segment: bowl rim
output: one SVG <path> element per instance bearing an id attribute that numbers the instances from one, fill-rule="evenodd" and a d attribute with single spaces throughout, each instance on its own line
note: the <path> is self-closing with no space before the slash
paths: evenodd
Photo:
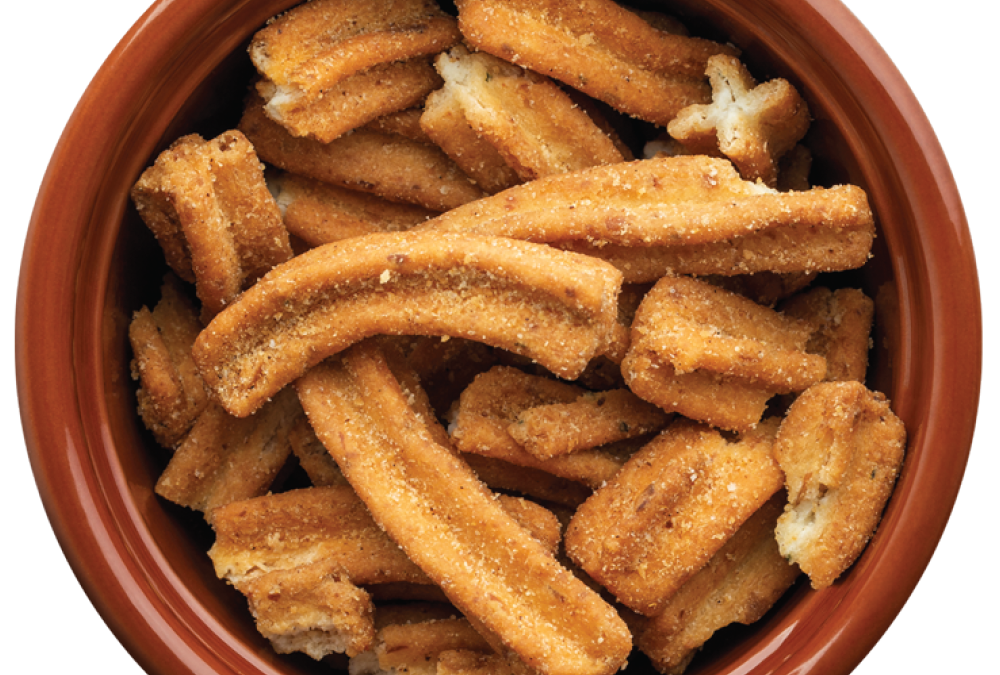
<path id="1" fill-rule="evenodd" d="M 149 152 L 123 159 L 121 144 L 140 122 L 165 125 L 190 91 L 178 90 L 168 106 L 154 112 L 137 105 L 164 72 L 193 66 L 183 58 L 198 40 L 217 40 L 211 55 L 193 68 L 203 76 L 245 38 L 225 33 L 226 22 L 240 12 L 253 11 L 267 18 L 296 0 L 234 0 L 159 0 L 148 9 L 112 52 L 80 100 L 55 150 L 37 196 L 26 238 L 18 288 L 15 327 L 17 383 L 23 433 L 35 478 L 47 515 L 72 569 L 103 619 L 141 666 L 149 673 L 276 673 L 251 650 L 226 639 L 227 630 L 203 611 L 180 583 L 127 498 L 122 472 L 101 450 L 114 447 L 101 416 L 100 325 L 107 278 L 100 266 L 110 255 L 125 206 L 125 196 L 102 193 L 104 168 L 123 165 L 136 176 Z M 909 87 L 878 43 L 839 0 L 766 0 L 817 42 L 822 57 L 836 60 L 852 73 L 851 89 L 882 104 L 866 117 L 900 161 L 894 167 L 921 236 L 907 242 L 890 232 L 890 246 L 910 247 L 923 266 L 913 270 L 904 256 L 892 256 L 897 279 L 916 286 L 932 324 L 913 335 L 912 317 L 919 308 L 903 305 L 901 345 L 912 351 L 919 337 L 922 349 L 937 356 L 928 372 L 897 373 L 896 392 L 921 387 L 929 390 L 919 428 L 910 429 L 911 445 L 949 448 L 947 459 L 940 451 L 910 473 L 905 494 L 896 499 L 884 522 L 893 529 L 850 586 L 809 593 L 804 602 L 825 611 L 810 624 L 790 615 L 770 633 L 770 638 L 730 657 L 723 672 L 789 673 L 806 664 L 828 673 L 848 673 L 861 661 L 904 605 L 935 550 L 957 496 L 974 434 L 982 367 L 982 318 L 975 258 L 958 190 L 937 138 Z M 931 487 L 943 498 L 930 505 L 915 497 Z M 92 168 L 82 176 L 73 159 L 86 156 Z M 705 0 L 704 5 L 721 11 L 725 0 Z M 956 286 L 970 291 L 958 297 L 945 291 Z M 895 572 L 904 555 L 902 540 L 906 541 L 904 574 Z"/>

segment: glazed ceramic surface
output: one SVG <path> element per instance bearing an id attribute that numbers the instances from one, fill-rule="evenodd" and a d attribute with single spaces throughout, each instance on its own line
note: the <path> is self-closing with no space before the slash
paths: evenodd
<path id="1" fill-rule="evenodd" d="M 254 629 L 242 596 L 215 579 L 205 553 L 212 535 L 200 516 L 159 501 L 151 489 L 166 459 L 137 422 L 125 332 L 132 310 L 154 299 L 164 268 L 159 250 L 127 200 L 128 189 L 152 158 L 176 137 L 194 130 L 208 137 L 234 126 L 251 71 L 244 44 L 259 26 L 293 2 L 176 0 L 156 4 L 131 31 L 90 86 L 57 149 L 37 202 L 24 255 L 18 301 L 18 380 L 24 430 L 38 486 L 62 546 L 98 610 L 143 668 L 152 673 L 301 673 L 329 671 L 304 656 L 277 657 Z M 761 624 L 727 630 L 689 673 L 795 673 L 808 666 L 824 673 L 847 673 L 862 659 L 907 599 L 932 554 L 960 485 L 974 425 L 981 367 L 979 295 L 971 244 L 958 193 L 933 133 L 901 77 L 853 16 L 837 2 L 705 0 L 671 4 L 695 29 L 734 40 L 759 78 L 787 77 L 804 93 L 816 120 L 809 141 L 820 160 L 815 170 L 821 183 L 852 182 L 866 188 L 877 214 L 880 233 L 872 263 L 854 278 L 878 301 L 882 317 L 875 340 L 870 383 L 888 394 L 911 432 L 907 461 L 877 536 L 854 568 L 833 588 L 817 593 L 800 583 Z M 81 172 L 73 159 L 87 156 L 90 169 Z"/>

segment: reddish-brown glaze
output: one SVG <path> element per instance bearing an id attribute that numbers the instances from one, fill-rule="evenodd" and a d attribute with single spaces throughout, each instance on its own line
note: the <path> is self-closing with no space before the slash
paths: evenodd
<path id="1" fill-rule="evenodd" d="M 18 383 L 23 425 L 38 486 L 58 538 L 84 588 L 114 632 L 149 673 L 257 674 L 329 672 L 308 658 L 276 657 L 255 630 L 242 597 L 215 579 L 206 554 L 212 535 L 200 518 L 156 499 L 151 488 L 166 459 L 137 421 L 125 329 L 132 310 L 154 299 L 161 275 L 156 249 L 127 200 L 128 189 L 153 156 L 175 137 L 194 130 L 210 136 L 232 123 L 218 99 L 237 100 L 250 73 L 243 46 L 255 29 L 295 0 L 163 0 L 152 7 L 116 48 L 80 102 L 54 154 L 35 207 L 22 265 L 16 324 Z M 671 3 L 673 9 L 690 8 L 696 30 L 711 23 L 741 46 L 753 72 L 787 77 L 804 92 L 816 121 L 808 139 L 819 157 L 817 172 L 824 182 L 854 182 L 868 189 L 881 229 L 873 260 L 859 279 L 887 319 L 878 330 L 869 381 L 888 394 L 911 434 L 905 467 L 878 533 L 858 563 L 835 586 L 817 593 L 800 584 L 762 623 L 729 632 L 691 666 L 690 674 L 847 673 L 861 660 L 899 611 L 929 561 L 955 500 L 972 440 L 981 371 L 981 313 L 972 246 L 958 193 L 940 147 L 914 97 L 886 55 L 852 15 L 836 0 L 704 0 Z"/>

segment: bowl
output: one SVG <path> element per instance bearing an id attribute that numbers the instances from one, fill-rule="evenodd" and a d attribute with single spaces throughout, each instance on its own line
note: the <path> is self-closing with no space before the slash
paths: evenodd
<path id="1" fill-rule="evenodd" d="M 165 266 L 156 245 L 127 199 L 128 189 L 153 158 L 176 137 L 194 131 L 210 137 L 236 124 L 239 101 L 253 72 L 244 49 L 252 33 L 295 0 L 165 0 L 152 6 L 108 59 L 79 104 L 53 156 L 35 207 L 22 262 L 16 323 L 18 389 L 25 437 L 39 490 L 57 536 L 77 576 L 104 619 L 141 666 L 150 673 L 276 674 L 330 672 L 306 657 L 276 655 L 254 628 L 242 596 L 215 578 L 206 554 L 212 534 L 199 516 L 161 501 L 152 488 L 166 460 L 135 416 L 126 329 L 132 310 L 154 299 Z M 705 0 L 652 3 L 682 17 L 697 33 L 732 39 L 759 80 L 782 75 L 805 95 L 815 120 L 810 136 L 819 182 L 851 182 L 866 188 L 877 215 L 879 233 L 872 261 L 853 279 L 878 301 L 879 315 L 869 385 L 887 393 L 910 432 L 906 462 L 877 533 L 855 566 L 833 587 L 817 592 L 800 582 L 760 623 L 723 630 L 689 669 L 690 673 L 847 673 L 857 665 L 901 609 L 933 553 L 958 492 L 973 434 L 981 368 L 981 323 L 978 286 L 971 243 L 958 193 L 935 136 L 905 82 L 873 39 L 843 5 L 833 0 Z M 79 171 L 78 157 L 89 157 L 89 171 Z"/>

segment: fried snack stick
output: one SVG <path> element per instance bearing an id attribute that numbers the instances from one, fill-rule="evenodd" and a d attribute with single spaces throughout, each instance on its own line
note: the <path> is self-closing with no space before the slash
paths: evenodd
<path id="1" fill-rule="evenodd" d="M 861 290 L 844 288 L 835 291 L 822 287 L 818 287 L 789 299 L 780 307 L 784 315 L 810 323 L 813 331 L 806 348 L 808 352 L 822 355 L 827 361 L 826 381 L 841 381 L 850 380 L 864 382 L 867 369 L 874 304 Z"/>
<path id="2" fill-rule="evenodd" d="M 807 132 L 810 122 L 808 106 L 796 90 L 787 80 L 777 79 L 758 85 L 747 69 L 736 57 L 720 54 L 708 58 L 706 72 L 712 88 L 712 103 L 696 104 L 683 109 L 667 126 L 668 132 L 695 153 L 715 155 L 720 152 L 733 161 L 746 181 L 760 180 L 772 188 L 777 186 L 779 161 Z"/>
<path id="3" fill-rule="evenodd" d="M 775 524 L 783 508 L 785 497 L 783 491 L 777 493 L 747 520 L 706 565 L 687 581 L 669 601 L 661 614 L 643 621 L 643 626 L 637 631 L 636 646 L 652 660 L 656 670 L 666 675 L 680 675 L 703 644 L 719 629 L 733 623 L 750 624 L 759 620 L 796 580 L 801 571 L 782 557 L 774 537 Z"/>
<path id="4" fill-rule="evenodd" d="M 820 383 L 807 390 L 791 405 L 778 433 L 774 456 L 785 473 L 789 501 L 775 531 L 781 553 L 790 561 L 798 564 L 809 577 L 814 589 L 827 588 L 857 559 L 875 530 L 902 463 L 906 441 L 906 432 L 902 421 L 892 412 L 884 394 L 870 391 L 859 381 Z"/>
<path id="5" fill-rule="evenodd" d="M 394 134 L 387 134 L 361 129 L 329 143 L 324 143 L 308 138 L 295 137 L 265 115 L 259 98 L 251 95 L 239 125 L 240 129 L 254 145 L 261 159 L 283 170 L 339 186 L 375 194 L 391 201 L 415 204 L 433 211 L 445 211 L 483 196 L 483 192 L 438 148 Z"/>
<path id="6" fill-rule="evenodd" d="M 778 422 L 771 419 L 735 442 L 728 442 L 718 431 L 683 419 L 673 424 L 629 460 L 617 476 L 582 505 L 568 526 L 564 541 L 569 557 L 631 609 L 649 617 L 662 613 L 672 595 L 691 578 L 762 504 L 782 487 L 783 475 L 770 455 Z"/>
<path id="7" fill-rule="evenodd" d="M 319 98 L 276 106 L 265 104 L 264 111 L 294 136 L 308 136 L 325 144 L 382 116 L 390 114 L 421 104 L 427 95 L 441 86 L 441 80 L 427 57 L 404 61 L 382 64 L 347 77 L 326 89 Z M 256 90 L 263 100 L 273 103 L 281 98 L 277 95 L 278 87 L 269 80 L 261 80 L 256 85 Z"/>
<path id="8" fill-rule="evenodd" d="M 276 652 L 283 654 L 299 651 L 319 660 L 332 653 L 342 653 L 353 656 L 367 650 L 374 640 L 373 605 L 368 593 L 349 582 L 339 579 L 339 570 L 326 560 L 288 570 L 272 571 L 247 581 L 239 587 L 246 597 L 260 633 L 270 641 Z"/>
<path id="9" fill-rule="evenodd" d="M 521 179 L 494 146 L 480 136 L 470 124 L 459 101 L 448 88 L 443 88 L 431 93 L 427 98 L 420 121 L 423 131 L 471 178 L 488 194 L 494 194 L 520 183 Z"/>
<path id="10" fill-rule="evenodd" d="M 535 406 L 522 411 L 507 429 L 510 436 L 532 455 L 543 460 L 601 446 L 610 443 L 658 432 L 669 422 L 670 416 L 654 405 L 644 401 L 627 389 L 618 389 L 600 392 L 587 392 L 572 402 Z"/>
<path id="11" fill-rule="evenodd" d="M 378 232 L 406 231 L 437 213 L 415 205 L 389 202 L 375 195 L 339 187 L 290 173 L 283 173 L 269 178 L 268 184 L 282 213 L 284 223 L 289 232 L 313 247 L 347 238 Z"/>
<path id="12" fill-rule="evenodd" d="M 167 274 L 162 285 L 160 299 L 151 312 L 146 306 L 135 312 L 129 326 L 129 338 L 134 357 L 131 363 L 132 377 L 140 383 L 137 393 L 138 411 L 145 425 L 153 434 L 159 444 L 169 448 L 180 442 L 207 404 L 208 396 L 191 354 L 191 347 L 202 328 L 195 305 L 187 298 L 178 279 L 172 274 Z"/>
<path id="13" fill-rule="evenodd" d="M 365 506 L 350 487 L 346 483 L 322 487 L 306 488 L 229 503 L 213 512 L 212 524 L 217 538 L 209 553 L 217 575 L 241 590 L 251 581 L 263 574 L 321 564 L 326 565 L 324 574 L 334 574 L 357 585 L 371 586 L 401 583 L 427 585 L 431 583 L 425 574 L 413 564 L 374 522 Z M 499 502 L 509 515 L 531 535 L 550 549 L 558 546 L 561 534 L 555 515 L 540 505 L 513 497 L 501 496 Z"/>
<path id="14" fill-rule="evenodd" d="M 436 57 L 435 65 L 444 82 L 444 92 L 459 105 L 466 120 L 479 136 L 491 144 L 522 181 L 527 181 L 599 165 L 621 163 L 624 159 L 609 136 L 551 80 L 485 53 L 470 53 L 463 45 Z"/>
<path id="15" fill-rule="evenodd" d="M 451 439 L 457 449 L 465 453 L 476 454 L 530 468 L 541 470 L 566 479 L 582 483 L 592 489 L 597 488 L 616 474 L 635 448 L 627 446 L 612 446 L 598 449 L 582 450 L 570 455 L 541 460 L 525 450 L 510 434 L 508 430 L 522 412 L 536 406 L 557 403 L 571 403 L 587 392 L 579 387 L 545 377 L 528 374 L 509 366 L 497 366 L 477 377 L 461 395 L 450 426 Z"/>
<path id="16" fill-rule="evenodd" d="M 611 244 L 599 246 L 583 242 L 574 242 L 559 247 L 610 262 L 622 272 L 626 283 L 649 283 L 670 275 L 720 275 L 727 276 L 765 272 L 786 273 L 838 271 L 859 268 L 868 261 L 874 236 L 874 228 L 870 224 L 858 226 L 797 226 L 776 228 L 709 244 L 669 246 L 631 247 Z"/>
<path id="17" fill-rule="evenodd" d="M 412 231 L 403 233 L 377 234 L 335 242 L 307 252 L 273 271 L 247 292 L 226 312 L 219 315 L 199 336 L 192 353 L 209 387 L 231 413 L 245 416 L 316 363 L 371 335 L 446 335 L 469 338 L 527 356 L 562 377 L 576 378 L 593 356 L 605 350 L 615 318 L 615 307 L 621 275 L 607 264 L 540 245 L 506 239 Z"/>
<path id="18" fill-rule="evenodd" d="M 281 570 L 290 570 L 323 562 L 356 586 L 399 582 L 429 584 L 429 580 L 384 533 L 373 521 L 367 509 L 347 484 L 300 489 L 231 503 L 215 511 L 212 524 L 216 534 L 215 543 L 209 551 L 217 576 L 242 590 L 247 583 L 263 574 Z"/>
<path id="19" fill-rule="evenodd" d="M 631 347 L 623 363 L 623 376 L 637 395 L 663 408 L 725 429 L 747 431 L 760 420 L 767 402 L 775 394 L 801 391 L 824 378 L 826 370 L 825 358 L 804 351 L 811 332 L 807 323 L 792 319 L 743 297 L 698 280 L 679 277 L 663 277 L 643 299 L 632 326 Z"/>
<path id="20" fill-rule="evenodd" d="M 383 64 L 436 54 L 456 43 L 460 38 L 454 18 L 445 15 L 431 0 L 377 0 L 362 2 L 345 2 L 341 0 L 313 0 L 298 6 L 273 20 L 252 39 L 249 49 L 251 59 L 258 70 L 273 86 L 268 104 L 269 114 L 279 121 L 290 108 L 323 98 L 332 87 L 350 76 Z"/>
<path id="21" fill-rule="evenodd" d="M 703 79 L 707 59 L 715 53 L 736 54 L 735 48 L 706 40 L 667 33 L 657 29 L 637 15 L 608 0 L 585 0 L 571 4 L 554 0 L 458 0 L 460 30 L 468 43 L 475 48 L 561 81 L 632 116 L 664 126 L 683 108 L 690 104 L 708 102 L 711 91 Z"/>
<path id="22" fill-rule="evenodd" d="M 422 229 L 488 234 L 564 246 L 573 242 L 637 247 L 705 245 L 773 230 L 792 229 L 827 231 L 857 230 L 874 233 L 874 220 L 864 190 L 847 184 L 828 189 L 816 188 L 807 192 L 781 193 L 741 179 L 729 161 L 701 156 L 659 158 L 592 168 L 534 181 L 455 209 L 421 225 Z"/>
<path id="23" fill-rule="evenodd" d="M 254 417 L 239 419 L 228 414 L 214 402 L 210 403 L 177 450 L 156 483 L 155 492 L 165 499 L 203 513 L 210 524 L 216 507 L 258 496 L 267 492 L 285 464 L 291 452 L 287 434 L 301 410 L 294 396 L 283 393 L 268 402 Z"/>
<path id="24" fill-rule="evenodd" d="M 255 281 L 272 267 L 291 258 L 292 253 L 279 211 L 265 184 L 262 166 L 246 137 L 240 131 L 228 131 L 207 142 L 198 135 L 183 136 L 166 149 L 141 176 L 131 190 L 131 196 L 141 217 L 160 243 L 168 264 L 182 279 L 196 285 L 197 294 L 203 305 L 203 319 L 209 319 L 234 299 L 244 287 Z"/>
<path id="25" fill-rule="evenodd" d="M 346 351 L 340 358 L 313 368 L 296 382 L 297 391 L 315 429 L 379 524 L 438 585 L 495 649 L 547 675 L 565 674 L 613 673 L 622 665 L 631 647 L 628 631 L 610 606 L 558 564 L 555 559 L 504 512 L 470 470 L 451 450 L 434 442 L 420 419 L 415 416 L 401 387 L 374 343 L 369 340 Z"/>

